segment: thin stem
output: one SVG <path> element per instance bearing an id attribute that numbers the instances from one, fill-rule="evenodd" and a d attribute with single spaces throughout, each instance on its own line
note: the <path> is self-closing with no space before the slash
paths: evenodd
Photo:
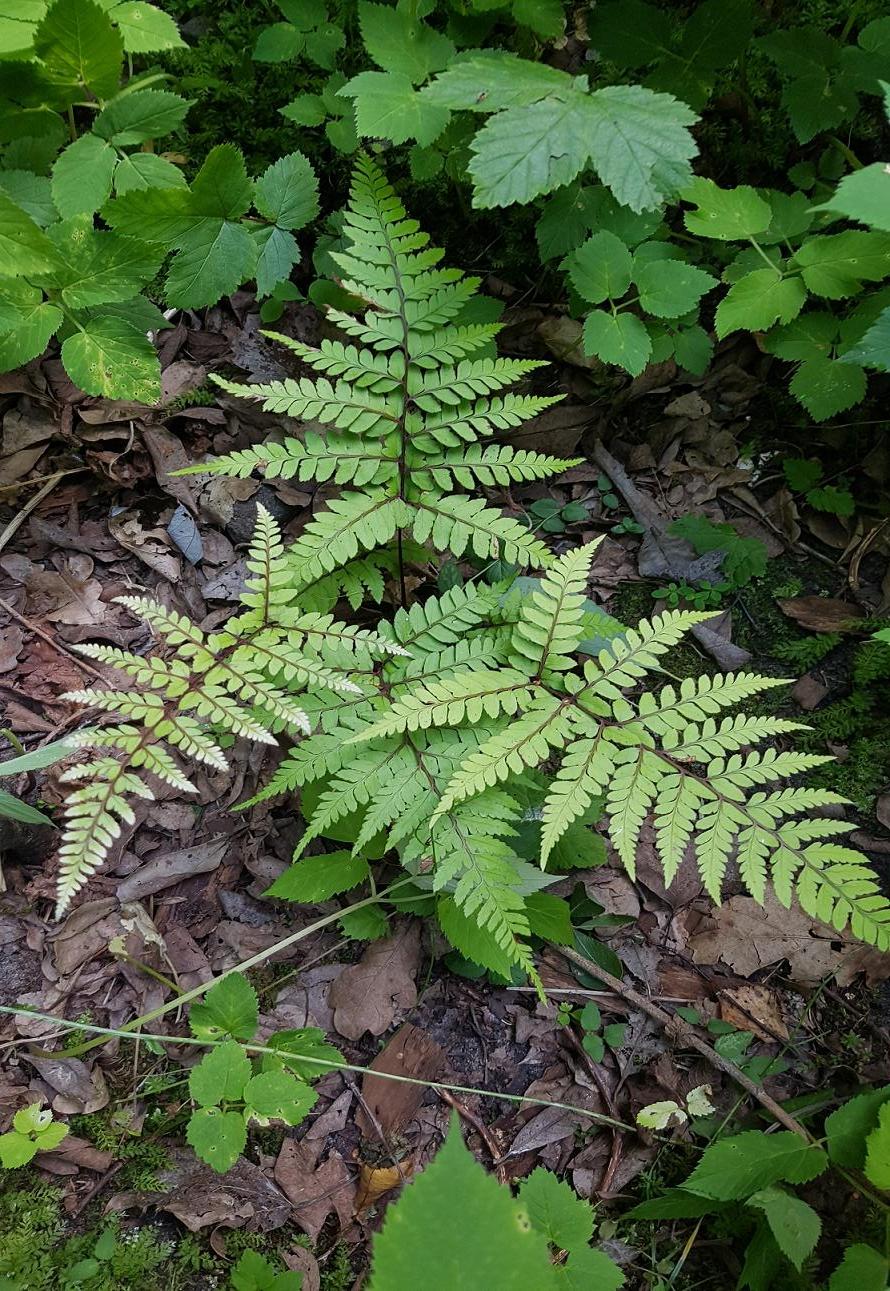
<path id="1" fill-rule="evenodd" d="M 780 278 L 783 276 L 782 271 L 777 266 L 769 257 L 754 237 L 750 236 L 748 240 L 764 261 L 769 268 Z"/>

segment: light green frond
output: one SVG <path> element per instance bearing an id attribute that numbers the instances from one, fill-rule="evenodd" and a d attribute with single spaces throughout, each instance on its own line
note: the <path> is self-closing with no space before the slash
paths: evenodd
<path id="1" fill-rule="evenodd" d="M 752 818 L 767 826 L 786 816 L 826 806 L 841 806 L 849 804 L 849 800 L 838 794 L 825 789 L 801 786 L 785 788 L 771 793 L 757 792 L 747 799 L 747 809 Z"/>
<path id="2" fill-rule="evenodd" d="M 266 507 L 258 505 L 255 529 L 246 559 L 246 565 L 250 575 L 245 581 L 245 590 L 241 598 L 242 604 L 257 611 L 262 624 L 269 622 L 275 605 L 286 604 L 292 595 L 288 585 L 289 579 L 284 557 L 284 549 L 279 526 Z"/>
<path id="3" fill-rule="evenodd" d="M 436 794 L 418 759 L 410 754 L 393 767 L 392 773 L 378 782 L 373 791 L 359 832 L 354 843 L 353 851 L 357 853 L 379 832 L 384 831 L 397 822 L 420 815 L 428 818 L 435 804 Z"/>
<path id="4" fill-rule="evenodd" d="M 492 342 L 500 331 L 503 325 L 496 324 L 478 324 L 460 327 L 452 327 L 440 332 L 415 333 L 410 339 L 409 356 L 412 363 L 419 368 L 432 369 L 474 353 Z"/>
<path id="5" fill-rule="evenodd" d="M 285 629 L 289 640 L 300 639 L 300 649 L 314 653 L 333 666 L 354 667 L 368 659 L 395 656 L 409 658 L 411 652 L 397 642 L 378 632 L 337 621 L 332 614 L 304 610 L 297 607 L 288 607 L 275 614 L 276 627 Z"/>
<path id="6" fill-rule="evenodd" d="M 573 733 L 567 713 L 558 700 L 547 695 L 522 717 L 486 740 L 461 764 L 448 783 L 432 820 L 438 819 L 454 805 L 500 783 L 530 767 L 536 767 L 550 755 L 551 750 L 565 745 Z"/>
<path id="7" fill-rule="evenodd" d="M 391 741 L 376 749 L 359 752 L 342 765 L 332 780 L 329 788 L 323 793 L 294 854 L 295 860 L 302 855 L 309 842 L 345 816 L 370 802 L 380 787 L 412 770 L 415 764 L 411 751 L 401 741 Z"/>
<path id="8" fill-rule="evenodd" d="M 428 416 L 424 423 L 426 433 L 446 448 L 455 448 L 491 435 L 498 431 L 511 429 L 538 415 L 561 400 L 562 396 L 536 396 L 511 394 L 482 400 L 456 411 L 443 409 L 437 414 Z"/>
<path id="9" fill-rule="evenodd" d="M 193 659 L 196 653 L 204 650 L 206 637 L 203 632 L 189 619 L 172 609 L 168 609 L 149 598 L 130 596 L 115 597 L 115 602 L 128 608 L 135 616 L 145 619 L 153 630 L 162 634 L 167 640 L 169 645 L 176 648 L 181 658 Z"/>
<path id="10" fill-rule="evenodd" d="M 342 380 L 331 383 L 326 379 L 290 378 L 261 385 L 240 384 L 212 375 L 214 382 L 232 395 L 262 402 L 263 411 L 333 426 L 367 436 L 385 434 L 397 421 L 384 396 L 353 386 Z"/>
<path id="11" fill-rule="evenodd" d="M 696 826 L 695 852 L 698 869 L 707 893 L 715 903 L 720 904 L 722 897 L 722 885 L 731 850 L 738 832 L 746 823 L 746 817 L 731 802 L 712 800 L 702 803 Z"/>
<path id="12" fill-rule="evenodd" d="M 547 860 L 553 848 L 571 824 L 588 810 L 593 800 L 603 794 L 611 778 L 617 752 L 616 746 L 597 737 L 575 740 L 567 749 L 544 802 L 542 817 L 541 856 L 542 865 Z"/>
<path id="13" fill-rule="evenodd" d="M 695 678 L 685 678 L 677 689 L 672 685 L 666 685 L 658 692 L 644 692 L 639 699 L 638 708 L 641 721 L 646 728 L 663 737 L 674 731 L 681 731 L 687 722 L 703 722 L 728 707 L 735 706 L 768 689 L 789 684 L 785 679 L 742 673 L 727 673 L 714 676 L 703 674 Z"/>
<path id="14" fill-rule="evenodd" d="M 536 590 L 522 599 L 517 623 L 513 629 L 511 665 L 539 678 L 548 672 L 568 671 L 574 664 L 573 656 L 582 638 L 586 588 L 592 558 L 602 539 L 598 539 L 571 550 L 554 562 Z"/>
<path id="15" fill-rule="evenodd" d="M 661 782 L 654 808 L 654 823 L 656 848 L 663 867 L 666 887 L 672 883 L 684 858 L 691 839 L 700 807 L 711 796 L 696 778 L 674 771 L 666 774 Z"/>
<path id="16" fill-rule="evenodd" d="M 397 458 L 386 453 L 374 439 L 367 443 L 362 437 L 331 432 L 326 438 L 311 430 L 305 430 L 303 442 L 289 436 L 280 444 L 269 442 L 261 446 L 240 450 L 211 460 L 202 467 L 189 468 L 176 474 L 210 473 L 239 478 L 248 477 L 256 471 L 268 478 L 296 479 L 323 483 L 332 480 L 337 484 L 351 483 L 358 487 L 381 485 L 396 475 Z"/>
<path id="17" fill-rule="evenodd" d="M 556 475 L 579 463 L 583 459 L 567 459 L 551 458 L 535 452 L 494 444 L 485 445 L 471 444 L 464 448 L 446 450 L 444 454 L 438 444 L 434 444 L 433 463 L 427 468 L 423 463 L 412 469 L 412 480 L 418 488 L 436 487 L 446 493 L 456 485 L 471 490 L 479 485 L 489 487 L 508 486 L 512 483 L 543 479 Z"/>
<path id="18" fill-rule="evenodd" d="M 492 394 L 513 384 L 524 376 L 547 364 L 542 361 L 510 359 L 492 359 L 464 360 L 455 367 L 446 367 L 436 370 L 410 368 L 407 393 L 416 406 L 426 412 L 434 413 L 443 408 L 453 409 L 464 403 L 469 403 L 477 398 Z"/>
<path id="19" fill-rule="evenodd" d="M 631 878 L 635 878 L 637 849 L 643 823 L 651 809 L 667 769 L 661 760 L 638 748 L 616 750 L 613 771 L 606 792 L 606 809 L 609 819 L 609 837 L 621 861 Z"/>
<path id="20" fill-rule="evenodd" d="M 379 605 L 385 596 L 386 579 L 398 576 L 398 552 L 392 547 L 384 547 L 348 561 L 343 566 L 299 586 L 299 603 L 304 609 L 321 612 L 329 611 L 342 596 L 355 611 L 368 599 Z M 426 559 L 426 552 L 412 541 L 403 539 L 404 560 L 418 563 Z"/>
<path id="21" fill-rule="evenodd" d="M 381 394 L 387 394 L 397 388 L 404 374 L 404 360 L 400 354 L 385 355 L 376 353 L 372 350 L 345 345 L 339 341 L 325 338 L 321 340 L 318 347 L 310 346 L 292 338 L 274 331 L 263 329 L 263 335 L 287 347 L 317 371 L 336 377 L 342 377 L 355 388 L 367 388 Z"/>
<path id="22" fill-rule="evenodd" d="M 509 648 L 509 629 L 503 628 L 476 632 L 453 644 L 408 660 L 401 664 L 399 671 L 398 684 L 409 684 L 419 679 L 443 678 L 459 671 L 471 669 L 475 671 L 488 668 L 495 663 L 506 662 Z"/>
<path id="23" fill-rule="evenodd" d="M 591 660 L 584 667 L 584 676 L 588 686 L 578 694 L 581 704 L 586 696 L 600 697 L 612 701 L 622 698 L 622 690 L 632 686 L 650 671 L 658 667 L 659 659 L 682 639 L 692 626 L 714 617 L 713 613 L 675 610 L 666 612 L 651 620 L 643 620 L 636 629 L 629 629 L 623 636 L 612 641 L 599 652 L 595 662 Z"/>
<path id="24" fill-rule="evenodd" d="M 532 702 L 536 693 L 527 676 L 506 667 L 491 671 L 473 671 L 437 681 L 428 681 L 399 696 L 391 705 L 386 714 L 357 736 L 351 742 L 372 740 L 405 731 L 423 729 L 433 726 L 455 726 L 464 723 L 478 724 L 485 716 L 493 720 L 505 714 L 512 715 L 528 707 Z"/>
<path id="25" fill-rule="evenodd" d="M 681 729 L 669 728 L 662 736 L 662 745 L 676 757 L 701 762 L 786 734 L 808 729 L 806 724 L 773 717 L 754 717 L 741 715 L 724 717 L 719 726 L 710 718 L 698 725 L 690 724 Z M 648 729 L 653 728 L 646 722 Z"/>
<path id="26" fill-rule="evenodd" d="M 395 615 L 392 626 L 400 644 L 415 657 L 425 652 L 437 650 L 460 640 L 493 612 L 496 597 L 491 588 L 485 584 L 470 583 L 430 597 L 424 602 L 416 602 L 409 608 L 400 608 Z"/>
<path id="27" fill-rule="evenodd" d="M 350 494 L 330 501 L 326 510 L 320 512 L 306 526 L 297 542 L 288 551 L 288 567 L 293 584 L 298 587 L 310 583 L 356 557 L 358 553 L 383 545 L 391 540 L 399 528 L 411 522 L 413 511 L 402 502 L 378 492 Z"/>
<path id="28" fill-rule="evenodd" d="M 737 754 L 727 759 L 717 758 L 708 765 L 707 772 L 709 783 L 716 792 L 737 799 L 746 797 L 744 790 L 777 780 L 786 778 L 832 761 L 831 756 L 769 749 L 765 751 L 755 751 L 745 755 Z"/>
<path id="29" fill-rule="evenodd" d="M 549 565 L 551 557 L 548 548 L 520 523 L 487 506 L 483 498 L 469 498 L 458 495 L 440 497 L 425 493 L 416 501 L 413 529 L 414 538 L 421 543 L 430 542 L 437 551 L 449 550 L 459 559 L 469 550 L 482 559 L 500 559 L 523 566 L 536 565 L 543 567 Z"/>

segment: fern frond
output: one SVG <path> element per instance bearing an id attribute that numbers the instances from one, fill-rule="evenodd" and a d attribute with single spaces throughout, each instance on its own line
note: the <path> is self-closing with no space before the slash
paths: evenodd
<path id="1" fill-rule="evenodd" d="M 658 693 L 644 692 L 638 702 L 638 710 L 642 726 L 665 738 L 672 730 L 678 730 L 691 722 L 703 722 L 724 709 L 746 701 L 755 695 L 775 687 L 789 685 L 788 680 L 743 673 L 725 673 L 714 676 L 703 674 L 696 678 L 684 678 L 677 691 L 672 684 L 664 686 Z"/>
<path id="2" fill-rule="evenodd" d="M 541 862 L 545 864 L 555 845 L 571 824 L 588 810 L 593 800 L 603 794 L 612 776 L 617 750 L 615 745 L 597 736 L 575 741 L 567 748 L 560 767 L 551 784 L 542 812 Z"/>
<path id="3" fill-rule="evenodd" d="M 568 714 L 557 699 L 544 695 L 524 715 L 505 730 L 495 733 L 462 763 L 449 782 L 433 817 L 434 821 L 449 810 L 451 806 L 500 783 L 529 767 L 536 766 L 549 755 L 550 749 L 562 747 L 571 737 L 572 729 Z"/>
<path id="4" fill-rule="evenodd" d="M 563 396 L 509 395 L 480 400 L 464 409 L 458 409 L 456 413 L 443 409 L 437 414 L 427 416 L 424 423 L 425 432 L 444 447 L 453 448 L 491 435 L 495 432 L 512 429 L 533 418 L 560 401 Z"/>
<path id="5" fill-rule="evenodd" d="M 391 540 L 399 528 L 411 522 L 412 511 L 404 502 L 380 492 L 352 494 L 329 502 L 326 510 L 319 513 L 306 526 L 296 543 L 288 551 L 288 566 L 293 585 L 298 588 L 315 580 L 352 560 L 359 552 L 383 545 Z"/>
<path id="6" fill-rule="evenodd" d="M 579 463 L 582 459 L 565 459 L 551 458 L 535 452 L 513 448 L 507 445 L 470 445 L 465 448 L 447 450 L 443 455 L 438 444 L 434 444 L 434 462 L 427 468 L 419 467 L 411 474 L 416 488 L 423 490 L 435 487 L 445 492 L 453 488 L 455 484 L 468 489 L 481 485 L 486 487 L 507 486 L 512 483 L 544 479 L 562 472 Z"/>
<path id="7" fill-rule="evenodd" d="M 256 471 L 268 478 L 296 479 L 303 481 L 334 482 L 338 484 L 351 483 L 358 487 L 382 485 L 396 476 L 398 459 L 374 444 L 368 444 L 359 437 L 342 435 L 332 432 L 326 439 L 311 430 L 305 430 L 303 442 L 288 436 L 281 444 L 269 442 L 261 446 L 236 451 L 212 460 L 201 467 L 188 468 L 176 474 L 220 474 L 236 478 L 246 478 Z"/>
<path id="8" fill-rule="evenodd" d="M 409 369 L 407 393 L 414 403 L 425 412 L 435 413 L 444 408 L 451 409 L 506 388 L 547 363 L 540 360 L 484 359 L 466 360 L 456 366 L 431 370 L 414 368 Z"/>
<path id="9" fill-rule="evenodd" d="M 609 816 L 609 836 L 623 865 L 633 880 L 636 872 L 636 854 L 643 823 L 651 810 L 666 772 L 664 763 L 642 748 L 625 748 L 615 751 L 613 773 L 606 792 L 606 810 Z"/>
<path id="10" fill-rule="evenodd" d="M 520 523 L 485 505 L 484 499 L 451 495 L 441 496 L 425 494 L 416 500 L 414 511 L 413 536 L 420 543 L 431 541 L 437 551 L 448 550 L 459 559 L 469 550 L 482 559 L 501 559 L 524 566 L 533 564 L 544 567 L 550 563 L 549 549 Z"/>
<path id="11" fill-rule="evenodd" d="M 518 620 L 513 630 L 511 664 L 538 678 L 549 672 L 570 670 L 574 663 L 572 656 L 582 639 L 585 592 L 591 560 L 602 539 L 597 539 L 565 554 L 554 563 L 536 590 L 522 599 Z"/>
<path id="12" fill-rule="evenodd" d="M 427 681 L 451 676 L 458 671 L 478 671 L 491 668 L 491 664 L 507 662 L 509 646 L 509 629 L 502 628 L 477 632 L 437 651 L 431 651 L 404 662 L 398 682 L 393 680 L 394 686 L 403 682 L 409 684 L 422 678 Z"/>
<path id="13" fill-rule="evenodd" d="M 669 727 L 662 733 L 662 745 L 676 757 L 696 761 L 704 761 L 786 734 L 809 729 L 805 724 L 773 717 L 727 716 L 718 725 L 710 718 L 698 725 L 691 723 L 683 728 Z M 650 729 L 649 723 L 642 723 Z"/>
<path id="14" fill-rule="evenodd" d="M 830 756 L 769 749 L 765 751 L 754 751 L 746 755 L 736 754 L 727 759 L 717 758 L 708 765 L 707 772 L 709 783 L 716 792 L 732 798 L 745 798 L 743 790 L 773 781 L 788 778 L 801 772 L 832 761 Z"/>
<path id="15" fill-rule="evenodd" d="M 414 769 L 415 762 L 410 749 L 400 741 L 389 741 L 377 749 L 361 752 L 344 763 L 320 799 L 294 854 L 294 860 L 302 855 L 309 842 L 345 816 L 370 802 L 379 787 Z"/>
<path id="16" fill-rule="evenodd" d="M 463 358 L 490 344 L 501 330 L 502 324 L 478 324 L 450 328 L 442 332 L 418 333 L 410 337 L 409 356 L 412 363 L 419 368 L 432 369 L 454 360 Z"/>
<path id="17" fill-rule="evenodd" d="M 431 596 L 424 602 L 416 602 L 409 608 L 401 608 L 396 612 L 392 626 L 397 639 L 403 648 L 414 656 L 455 644 L 493 612 L 495 599 L 491 586 L 472 583 L 451 589 L 437 596 Z"/>
<path id="18" fill-rule="evenodd" d="M 404 375 L 404 360 L 401 354 L 378 354 L 374 350 L 345 345 L 339 341 L 325 338 L 321 340 L 318 347 L 313 347 L 275 331 L 264 329 L 263 335 L 293 351 L 317 371 L 343 378 L 356 388 L 365 387 L 381 394 L 389 393 L 397 388 Z"/>
<path id="19" fill-rule="evenodd" d="M 582 705 L 587 696 L 609 700 L 622 700 L 622 690 L 630 687 L 658 665 L 659 658 L 679 642 L 692 626 L 714 617 L 713 612 L 682 611 L 666 611 L 651 620 L 643 620 L 636 629 L 630 629 L 620 638 L 616 638 L 600 651 L 595 662 L 591 660 L 584 665 L 584 676 L 587 686 L 578 694 L 578 700 Z"/>
<path id="20" fill-rule="evenodd" d="M 505 714 L 512 715 L 528 707 L 534 698 L 535 689 L 525 674 L 506 668 L 491 671 L 474 671 L 437 681 L 426 681 L 394 700 L 385 715 L 354 737 L 351 742 L 366 741 L 401 732 L 425 729 L 431 726 L 455 726 L 464 723 L 479 723 L 484 715 L 493 719 Z"/>
<path id="21" fill-rule="evenodd" d="M 320 423 L 363 435 L 383 435 L 397 423 L 397 418 L 390 409 L 386 397 L 339 380 L 332 384 L 322 377 L 315 381 L 308 378 L 290 378 L 261 385 L 250 385 L 232 382 L 212 373 L 210 378 L 229 394 L 261 402 L 263 411 Z"/>

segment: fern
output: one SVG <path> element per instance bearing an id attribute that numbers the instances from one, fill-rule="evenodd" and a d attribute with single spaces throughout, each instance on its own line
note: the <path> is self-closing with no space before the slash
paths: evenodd
<path id="1" fill-rule="evenodd" d="M 353 486 L 347 497 L 333 499 L 310 522 L 288 556 L 293 587 L 304 588 L 353 560 L 406 537 L 460 557 L 469 552 L 485 562 L 499 558 L 525 566 L 547 564 L 549 551 L 527 528 L 477 497 L 460 492 L 547 478 L 576 463 L 483 441 L 536 415 L 556 399 L 502 392 L 541 366 L 539 362 L 491 357 L 486 353 L 497 330 L 493 325 L 468 325 L 459 321 L 477 289 L 479 281 L 437 266 L 442 253 L 428 244 L 373 161 L 358 160 L 343 230 L 346 250 L 334 254 L 347 291 L 367 306 L 360 320 L 338 310 L 329 311 L 330 320 L 365 347 L 327 339 L 315 348 L 273 333 L 317 374 L 252 387 L 219 381 L 228 392 L 260 400 L 266 411 L 313 422 L 327 429 L 324 438 L 312 429 L 278 444 L 243 450 L 190 469 L 241 476 L 257 471 L 268 476 Z"/>
<path id="2" fill-rule="evenodd" d="M 642 827 L 652 817 L 656 849 L 669 883 L 690 851 L 711 897 L 717 901 L 732 857 L 750 893 L 762 902 L 769 884 L 786 905 L 795 895 L 808 913 L 879 946 L 890 947 L 890 906 L 860 855 L 839 842 L 844 823 L 812 814 L 843 800 L 824 789 L 783 784 L 825 761 L 816 755 L 767 744 L 803 730 L 798 722 L 727 711 L 782 682 L 743 672 L 648 688 L 664 657 L 706 613 L 673 610 L 629 630 L 594 615 L 585 593 L 596 542 L 554 559 L 530 531 L 479 495 L 479 489 L 546 477 L 571 463 L 513 449 L 493 437 L 533 416 L 553 400 L 507 390 L 537 365 L 489 356 L 496 328 L 466 318 L 478 283 L 446 268 L 371 161 L 358 162 L 339 260 L 345 291 L 364 304 L 359 312 L 328 311 L 341 336 L 312 347 L 283 339 L 316 374 L 263 386 L 226 388 L 313 424 L 289 438 L 194 466 L 195 472 L 270 475 L 341 486 L 289 547 L 268 515 L 260 509 L 240 611 L 221 630 L 207 635 L 184 617 L 142 598 L 124 600 L 153 630 L 160 647 L 148 658 L 101 644 L 80 648 L 127 680 L 72 695 L 110 719 L 77 736 L 93 760 L 66 773 L 74 785 L 61 854 L 60 911 L 99 864 L 133 814 L 130 798 L 151 796 L 157 779 L 190 792 L 189 762 L 226 767 L 220 734 L 288 746 L 272 778 L 249 802 L 297 793 L 307 823 L 292 866 L 269 892 L 293 901 L 306 891 L 306 851 L 324 837 L 350 841 L 355 859 L 324 891 L 349 891 L 368 861 L 395 853 L 452 943 L 469 958 L 508 977 L 516 966 L 532 975 L 533 894 L 556 879 L 544 867 L 604 803 L 608 831 L 621 864 L 633 875 Z M 545 567 L 543 578 L 498 585 L 470 584 L 408 604 L 405 564 L 428 560 L 434 552 Z M 342 595 L 357 609 L 366 597 L 380 604 L 392 580 L 399 581 L 403 605 L 374 629 L 340 622 L 330 612 Z M 531 821 L 540 822 L 538 866 L 526 857 Z M 607 642 L 592 655 L 591 636 Z"/>

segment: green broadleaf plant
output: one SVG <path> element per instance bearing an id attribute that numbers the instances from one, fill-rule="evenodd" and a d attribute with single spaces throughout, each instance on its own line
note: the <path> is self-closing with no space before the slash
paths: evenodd
<path id="1" fill-rule="evenodd" d="M 531 531 L 480 497 L 480 489 L 554 475 L 571 463 L 513 449 L 495 437 L 550 405 L 552 398 L 502 392 L 539 365 L 490 355 L 496 325 L 462 322 L 478 284 L 446 268 L 372 161 L 359 160 L 345 226 L 348 250 L 334 255 L 361 316 L 331 308 L 328 316 L 347 338 L 289 346 L 320 375 L 227 390 L 322 427 L 189 468 L 196 472 L 331 481 L 341 486 L 286 550 L 271 517 L 260 511 L 243 611 L 209 636 L 183 617 L 142 599 L 125 601 L 163 635 L 176 654 L 169 663 L 97 644 L 79 649 L 129 676 L 130 688 L 70 695 L 117 717 L 119 723 L 77 733 L 80 747 L 115 751 L 65 774 L 83 783 L 69 799 L 59 898 L 61 910 L 97 865 L 130 813 L 128 794 L 151 795 L 147 774 L 192 789 L 175 755 L 223 766 L 223 750 L 199 723 L 270 744 L 279 730 L 297 740 L 258 799 L 301 789 L 307 825 L 294 859 L 268 895 L 310 901 L 353 889 L 382 855 L 396 854 L 452 944 L 469 960 L 509 978 L 514 966 L 532 972 L 530 935 L 569 929 L 568 907 L 539 891 L 556 880 L 545 867 L 563 838 L 603 798 L 612 846 L 632 876 L 643 821 L 654 814 L 656 849 L 669 883 L 691 845 L 706 889 L 717 902 L 732 851 L 746 887 L 761 902 L 770 882 L 783 905 L 796 896 L 808 913 L 882 947 L 890 944 L 890 907 L 861 856 L 835 840 L 852 825 L 833 819 L 795 817 L 842 800 L 825 790 L 775 786 L 827 759 L 758 745 L 802 728 L 782 718 L 726 715 L 726 710 L 782 682 L 752 674 L 707 676 L 651 691 L 645 685 L 662 658 L 705 613 L 673 611 L 618 635 L 590 610 L 585 593 L 595 542 L 554 558 Z M 532 586 L 472 582 L 408 606 L 406 565 L 428 545 L 457 559 L 544 566 L 546 574 Z M 402 592 L 403 607 L 371 631 L 336 622 L 328 612 L 345 588 L 380 599 L 386 558 Z M 331 857 L 329 874 L 308 846 L 329 836 L 353 846 Z M 529 819 L 541 821 L 535 865 L 523 856 Z"/>

